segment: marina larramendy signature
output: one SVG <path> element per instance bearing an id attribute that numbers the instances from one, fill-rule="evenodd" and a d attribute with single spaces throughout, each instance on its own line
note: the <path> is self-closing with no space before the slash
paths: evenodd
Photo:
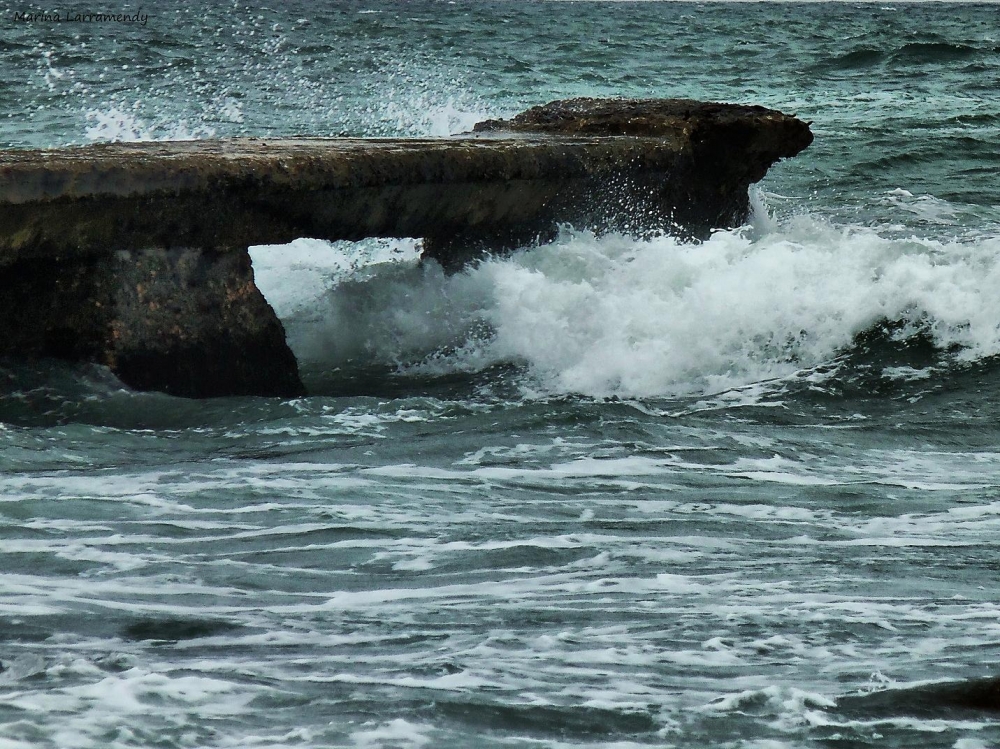
<path id="1" fill-rule="evenodd" d="M 145 28 L 150 16 L 140 10 L 134 13 L 80 12 L 76 11 L 58 12 L 48 12 L 14 11 L 12 17 L 13 22 L 36 23 L 89 23 L 112 24 L 136 24 Z"/>

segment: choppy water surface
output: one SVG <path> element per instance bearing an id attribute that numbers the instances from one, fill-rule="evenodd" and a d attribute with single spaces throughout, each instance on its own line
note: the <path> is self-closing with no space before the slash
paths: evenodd
<path id="1" fill-rule="evenodd" d="M 0 3 L 0 142 L 17 148 L 128 139 L 250 134 L 445 135 L 549 99 L 575 95 L 680 96 L 767 104 L 812 120 L 816 144 L 772 171 L 758 192 L 753 222 L 697 245 L 565 229 L 556 241 L 450 275 L 418 261 L 414 240 L 330 244 L 309 239 L 252 250 L 258 283 L 282 318 L 313 395 L 298 400 L 226 399 L 198 402 L 126 391 L 103 369 L 4 363 L 0 377 L 0 747 L 736 747 L 869 746 L 982 748 L 1000 743 L 1000 721 L 990 713 L 915 705 L 898 690 L 921 683 L 995 676 L 1000 654 L 997 533 L 1000 528 L 1000 191 L 999 17 L 996 6 L 944 4 L 434 3 L 309 5 L 290 1 L 277 8 L 167 3 L 149 12 L 148 25 L 107 32 L 84 24 L 14 23 L 21 6 Z"/>

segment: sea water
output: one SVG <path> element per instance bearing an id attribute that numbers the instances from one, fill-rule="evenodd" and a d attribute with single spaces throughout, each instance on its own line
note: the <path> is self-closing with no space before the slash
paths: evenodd
<path id="1" fill-rule="evenodd" d="M 258 284 L 281 318 L 311 394 L 298 399 L 234 398 L 195 401 L 127 390 L 103 368 L 6 361 L 0 370 L 0 737 L 1 749 L 159 747 L 939 747 L 978 749 L 1000 743 L 1000 720 L 991 714 L 911 706 L 903 690 L 911 685 L 997 676 L 1000 659 L 1000 145 L 1000 8 L 952 3 L 284 2 L 273 7 L 219 2 L 44 9 L 0 1 L 0 145 L 18 147 L 242 135 L 449 135 L 552 99 L 581 96 L 683 97 L 767 105 L 811 121 L 816 142 L 752 189 L 752 220 L 697 244 L 663 236 L 642 239 L 566 225 L 555 240 L 449 274 L 419 259 L 419 237 L 336 244 L 305 237 L 288 245 L 251 248 Z M 146 22 L 24 19 L 41 11 L 148 15 Z M 868 693 L 883 693 L 879 710 L 846 709 Z"/>

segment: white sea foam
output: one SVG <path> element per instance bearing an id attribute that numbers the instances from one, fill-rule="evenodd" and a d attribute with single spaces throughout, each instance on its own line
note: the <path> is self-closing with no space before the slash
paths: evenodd
<path id="1" fill-rule="evenodd" d="M 285 245 L 263 245 L 250 248 L 256 281 L 259 287 L 267 290 L 267 299 L 279 316 L 286 317 L 309 310 L 330 289 L 363 269 L 395 261 L 411 261 L 417 259 L 418 253 L 414 240 L 372 240 L 365 242 L 330 242 L 312 239 L 300 239 Z"/>
<path id="2" fill-rule="evenodd" d="M 345 259 L 306 262 L 300 254 L 282 268 L 275 253 L 259 283 L 285 313 L 292 346 L 301 359 L 331 368 L 370 365 L 396 366 L 415 374 L 444 374 L 511 362 L 524 364 L 531 376 L 524 386 L 541 393 L 580 393 L 595 396 L 666 396 L 736 392 L 753 400 L 761 395 L 738 391 L 756 383 L 771 383 L 833 361 L 861 332 L 886 319 L 902 323 L 897 338 L 922 330 L 941 348 L 955 347 L 958 360 L 971 361 L 1000 352 L 1000 238 L 949 240 L 886 237 L 869 228 L 837 226 L 811 216 L 797 216 L 782 221 L 760 220 L 753 227 L 716 233 L 703 244 L 686 244 L 668 236 L 641 241 L 625 236 L 566 231 L 554 243 L 485 262 L 454 275 L 445 275 L 432 264 L 417 265 L 411 260 L 391 267 L 372 257 L 355 263 L 355 274 L 344 277 Z M 295 303 L 288 302 L 290 279 L 311 272 L 328 279 L 307 284 Z M 887 379 L 914 379 L 924 376 L 917 370 L 887 368 Z"/>
<path id="3" fill-rule="evenodd" d="M 390 91 L 388 96 L 382 102 L 382 115 L 392 126 L 393 130 L 421 136 L 443 137 L 471 131 L 475 124 L 489 118 L 489 113 L 479 102 L 469 101 L 467 97 L 445 95 L 443 98 L 435 92 L 414 96 L 411 91 L 401 98 L 392 95 L 396 92 Z"/>
<path id="4" fill-rule="evenodd" d="M 410 749 L 419 749 L 431 743 L 432 739 L 428 734 L 433 731 L 433 726 L 416 724 L 403 719 L 396 719 L 390 722 L 376 726 L 356 731 L 352 736 L 355 746 L 359 749 L 371 749 L 389 746 Z"/>
<path id="5" fill-rule="evenodd" d="M 105 109 L 90 109 L 85 112 L 87 123 L 84 134 L 89 141 L 131 142 L 160 140 L 164 141 L 189 140 L 214 137 L 217 129 L 207 124 L 190 125 L 187 120 L 171 118 L 163 121 L 152 121 L 139 114 L 138 101 L 133 108 L 112 105 Z"/>

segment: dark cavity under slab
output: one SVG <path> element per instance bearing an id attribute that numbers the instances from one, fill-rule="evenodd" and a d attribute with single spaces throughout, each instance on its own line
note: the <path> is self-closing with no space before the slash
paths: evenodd
<path id="1" fill-rule="evenodd" d="M 637 233 L 670 231 L 692 239 L 745 221 L 749 208 L 747 189 L 778 159 L 795 155 L 813 140 L 807 123 L 766 108 L 675 100 L 612 100 L 574 99 L 534 108 L 512 119 L 481 123 L 471 135 L 431 139 L 239 139 L 95 145 L 61 150 L 0 150 L 0 356 L 54 356 L 108 365 L 128 386 L 194 397 L 253 394 L 287 396 L 304 392 L 280 323 L 254 284 L 247 247 L 308 237 L 337 240 L 406 236 L 424 237 L 424 255 L 454 269 L 485 252 L 497 252 L 551 236 L 560 222 L 601 231 L 617 229 Z"/>

